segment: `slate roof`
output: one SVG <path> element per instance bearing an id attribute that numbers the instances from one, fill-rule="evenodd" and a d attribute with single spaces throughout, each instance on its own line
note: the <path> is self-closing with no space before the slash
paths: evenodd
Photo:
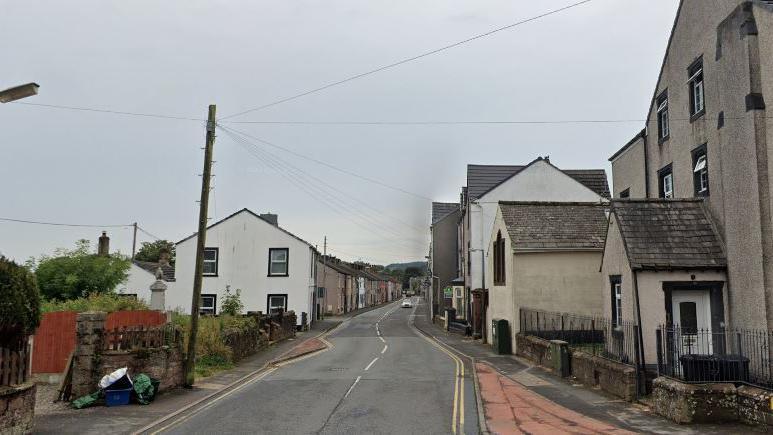
<path id="1" fill-rule="evenodd" d="M 624 244 L 627 256 L 632 269 L 721 269 L 726 267 L 727 263 L 721 240 L 704 207 L 702 199 L 642 199 L 638 200 L 614 200 L 611 204 L 611 211 L 615 216 Z"/>
<path id="2" fill-rule="evenodd" d="M 132 263 L 143 269 L 151 274 L 155 276 L 156 271 L 159 267 L 159 263 L 153 262 L 149 262 L 134 260 L 132 260 Z M 167 264 L 162 266 L 161 266 L 164 281 L 169 282 L 175 282 L 175 270 L 174 266 Z"/>
<path id="3" fill-rule="evenodd" d="M 517 165 L 473 165 L 471 164 L 467 166 L 467 185 L 469 198 L 473 200 L 479 198 L 497 186 L 529 166 Z M 606 172 L 602 169 L 576 169 L 560 170 L 574 179 L 592 190 L 604 198 L 610 198 L 610 192 Z"/>
<path id="4" fill-rule="evenodd" d="M 451 213 L 455 211 L 459 210 L 459 203 L 432 202 L 432 225 L 436 224 L 439 221 Z"/>
<path id="5" fill-rule="evenodd" d="M 598 203 L 578 202 L 503 202 L 499 203 L 503 219 L 515 250 L 603 250 L 607 229 L 607 219 L 604 207 Z"/>

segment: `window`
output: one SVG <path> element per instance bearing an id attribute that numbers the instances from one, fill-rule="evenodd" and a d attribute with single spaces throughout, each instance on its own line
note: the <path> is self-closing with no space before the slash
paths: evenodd
<path id="1" fill-rule="evenodd" d="M 207 314 L 212 315 L 216 315 L 216 304 L 217 294 L 202 294 L 200 300 L 199 306 L 199 310 L 200 314 L 207 315 Z"/>
<path id="2" fill-rule="evenodd" d="M 622 321 L 622 293 L 621 276 L 610 276 L 611 290 L 611 297 L 612 323 L 615 327 L 619 325 Z"/>
<path id="3" fill-rule="evenodd" d="M 698 327 L 696 303 L 694 302 L 679 302 L 680 326 L 683 334 L 693 334 L 697 333 Z"/>
<path id="4" fill-rule="evenodd" d="M 630 196 L 630 188 L 626 188 L 626 189 L 620 192 L 619 197 L 620 198 L 629 198 Z"/>
<path id="5" fill-rule="evenodd" d="M 494 260 L 493 258 L 494 272 L 494 285 L 505 285 L 506 281 L 505 266 L 505 242 L 500 231 L 498 231 L 496 240 L 493 247 L 493 252 Z"/>
<path id="6" fill-rule="evenodd" d="M 287 311 L 287 294 L 269 294 L 267 307 L 268 309 L 268 313 L 273 314 L 281 311 L 282 312 Z"/>
<path id="7" fill-rule="evenodd" d="M 218 272 L 219 248 L 205 248 L 203 255 L 204 260 L 203 267 L 203 276 L 218 276 Z"/>
<path id="8" fill-rule="evenodd" d="M 693 159 L 693 171 L 694 193 L 696 197 L 709 195 L 709 182 L 708 163 L 706 150 L 706 146 L 705 144 L 692 151 Z"/>
<path id="9" fill-rule="evenodd" d="M 663 91 L 657 99 L 657 114 L 658 136 L 659 142 L 661 143 L 665 141 L 669 138 L 670 130 L 668 112 L 668 100 L 667 91 Z"/>
<path id="10" fill-rule="evenodd" d="M 269 265 L 268 276 L 288 276 L 288 266 L 289 248 L 269 248 Z"/>
<path id="11" fill-rule="evenodd" d="M 674 198 L 674 183 L 672 170 L 672 166 L 673 165 L 669 164 L 658 172 L 659 188 L 659 196 L 662 198 Z"/>
<path id="12" fill-rule="evenodd" d="M 688 83 L 690 99 L 690 110 L 691 120 L 701 116 L 705 111 L 705 105 L 704 82 L 702 56 L 688 68 L 688 74 L 689 76 Z"/>

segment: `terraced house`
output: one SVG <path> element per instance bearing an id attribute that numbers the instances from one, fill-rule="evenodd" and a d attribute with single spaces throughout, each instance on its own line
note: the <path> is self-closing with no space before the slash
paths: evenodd
<path id="1" fill-rule="evenodd" d="M 729 327 L 773 330 L 773 160 L 773 119 L 765 108 L 773 93 L 773 1 L 724 1 L 683 0 L 680 5 L 647 117 L 646 127 L 611 158 L 614 194 L 603 272 L 607 281 L 604 291 L 605 311 L 613 318 L 641 322 L 646 365 L 655 364 L 656 326 L 662 324 L 674 325 L 682 331 L 670 339 L 693 346 L 689 353 L 709 354 L 731 350 L 715 338 L 702 341 L 695 337 L 700 329 L 716 333 Z"/>

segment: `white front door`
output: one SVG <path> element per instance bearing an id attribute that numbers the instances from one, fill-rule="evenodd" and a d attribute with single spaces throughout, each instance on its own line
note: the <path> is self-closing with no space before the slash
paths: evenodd
<path id="1" fill-rule="evenodd" d="M 672 294 L 672 313 L 674 325 L 679 328 L 680 336 L 676 337 L 682 355 L 689 354 L 712 354 L 712 349 L 710 292 L 706 290 L 675 290 Z"/>

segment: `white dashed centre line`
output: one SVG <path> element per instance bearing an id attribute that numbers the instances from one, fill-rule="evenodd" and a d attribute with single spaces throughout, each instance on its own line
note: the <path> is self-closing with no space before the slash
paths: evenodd
<path id="1" fill-rule="evenodd" d="M 345 395 L 344 398 L 348 397 L 348 396 L 352 391 L 361 378 L 361 376 L 358 376 Z"/>
<path id="2" fill-rule="evenodd" d="M 371 361 L 364 370 L 367 371 L 371 368 L 374 363 L 380 358 L 377 357 Z"/>
<path id="3" fill-rule="evenodd" d="M 387 350 L 388 349 L 388 345 L 385 345 L 381 352 L 381 354 L 384 354 Z"/>

